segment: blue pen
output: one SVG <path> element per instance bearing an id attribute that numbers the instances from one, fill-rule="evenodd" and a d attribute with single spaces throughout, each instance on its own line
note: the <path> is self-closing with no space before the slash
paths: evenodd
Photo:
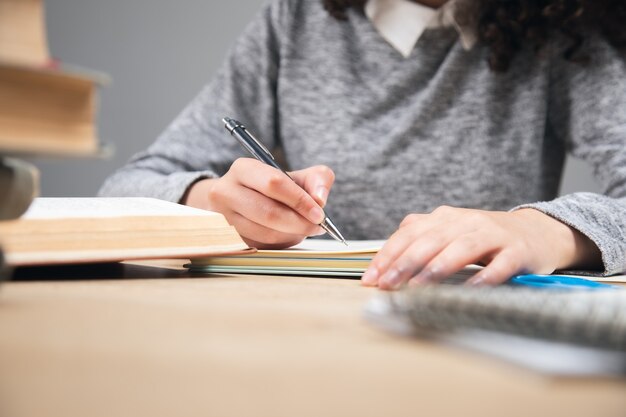
<path id="1" fill-rule="evenodd" d="M 519 275 L 512 278 L 509 283 L 516 286 L 524 286 L 542 289 L 571 290 L 578 290 L 585 289 L 590 290 L 613 289 L 618 289 L 621 287 L 597 282 L 587 279 L 582 278 L 558 275 L 545 275 L 529 274 L 527 275 Z"/>

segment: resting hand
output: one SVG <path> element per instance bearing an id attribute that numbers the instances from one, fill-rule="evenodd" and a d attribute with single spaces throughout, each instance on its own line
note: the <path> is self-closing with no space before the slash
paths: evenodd
<path id="1" fill-rule="evenodd" d="M 407 216 L 374 259 L 362 279 L 363 285 L 378 286 L 383 289 L 396 289 L 406 283 L 413 285 L 439 282 L 469 264 L 478 263 L 486 266 L 469 280 L 470 284 L 499 284 L 518 274 L 527 273 L 549 274 L 558 269 L 601 265 L 601 256 L 597 247 L 586 237 L 574 229 L 534 209 L 524 209 L 512 212 L 494 212 L 446 207 L 441 207 L 429 214 L 412 214 Z"/>
<path id="2" fill-rule="evenodd" d="M 334 174 L 330 168 L 323 166 L 317 166 L 289 173 L 294 181 L 278 170 L 253 159 L 247 158 L 240 158 L 233 163 L 229 171 L 222 178 L 202 180 L 192 186 L 183 200 L 183 204 L 221 213 L 237 230 L 248 245 L 259 248 L 284 248 L 298 243 L 308 236 L 323 234 L 323 230 L 318 226 L 324 219 L 323 208 L 334 181 Z"/>

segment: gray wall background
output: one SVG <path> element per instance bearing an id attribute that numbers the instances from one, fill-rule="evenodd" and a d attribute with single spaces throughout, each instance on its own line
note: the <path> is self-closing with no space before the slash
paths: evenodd
<path id="1" fill-rule="evenodd" d="M 102 90 L 99 117 L 99 130 L 101 139 L 114 144 L 116 148 L 115 156 L 108 160 L 34 160 L 42 172 L 42 196 L 93 196 L 106 176 L 125 163 L 132 154 L 148 146 L 211 77 L 224 57 L 229 46 L 259 9 L 264 0 L 188 0 L 181 2 L 165 0 L 46 0 L 48 33 L 52 55 L 62 61 L 102 71 L 110 75 L 114 82 Z M 579 161 L 569 159 L 561 193 L 583 190 L 596 192 L 598 188 L 591 176 L 589 168 Z"/>

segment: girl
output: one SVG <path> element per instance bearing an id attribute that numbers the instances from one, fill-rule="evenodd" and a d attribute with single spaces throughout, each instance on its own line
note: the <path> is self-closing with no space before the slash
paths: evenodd
<path id="1" fill-rule="evenodd" d="M 607 275 L 626 271 L 626 60 L 622 48 L 626 43 L 626 5 L 615 0 L 277 0 L 266 6 L 233 47 L 220 72 L 148 150 L 137 155 L 104 184 L 100 195 L 148 195 L 223 213 L 250 245 L 264 248 L 287 247 L 319 232 L 324 209 L 348 239 L 373 239 L 391 236 L 362 279 L 364 284 L 393 290 L 405 283 L 437 282 L 471 262 L 487 266 L 469 281 L 474 284 L 497 284 L 520 272 L 547 273 L 566 268 L 592 269 Z M 248 157 L 220 122 L 225 115 L 239 119 L 271 148 L 281 147 L 298 187 L 278 171 Z M 590 163 L 604 188 L 604 194 L 578 193 L 555 199 L 567 150 Z"/>

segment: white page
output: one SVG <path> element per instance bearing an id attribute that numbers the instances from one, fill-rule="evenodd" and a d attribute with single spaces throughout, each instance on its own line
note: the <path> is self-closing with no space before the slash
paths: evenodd
<path id="1" fill-rule="evenodd" d="M 49 219 L 72 218 L 100 218 L 146 216 L 218 216 L 219 214 L 161 200 L 149 198 L 120 197 L 122 198 L 36 198 L 22 218 L 28 219 Z"/>
<path id="2" fill-rule="evenodd" d="M 340 242 L 333 239 L 305 239 L 302 243 L 285 250 L 294 253 L 321 254 L 342 254 L 378 252 L 382 247 L 386 241 L 384 240 L 349 240 L 347 246 Z M 259 251 L 256 253 L 273 252 L 282 252 L 280 251 Z"/>

